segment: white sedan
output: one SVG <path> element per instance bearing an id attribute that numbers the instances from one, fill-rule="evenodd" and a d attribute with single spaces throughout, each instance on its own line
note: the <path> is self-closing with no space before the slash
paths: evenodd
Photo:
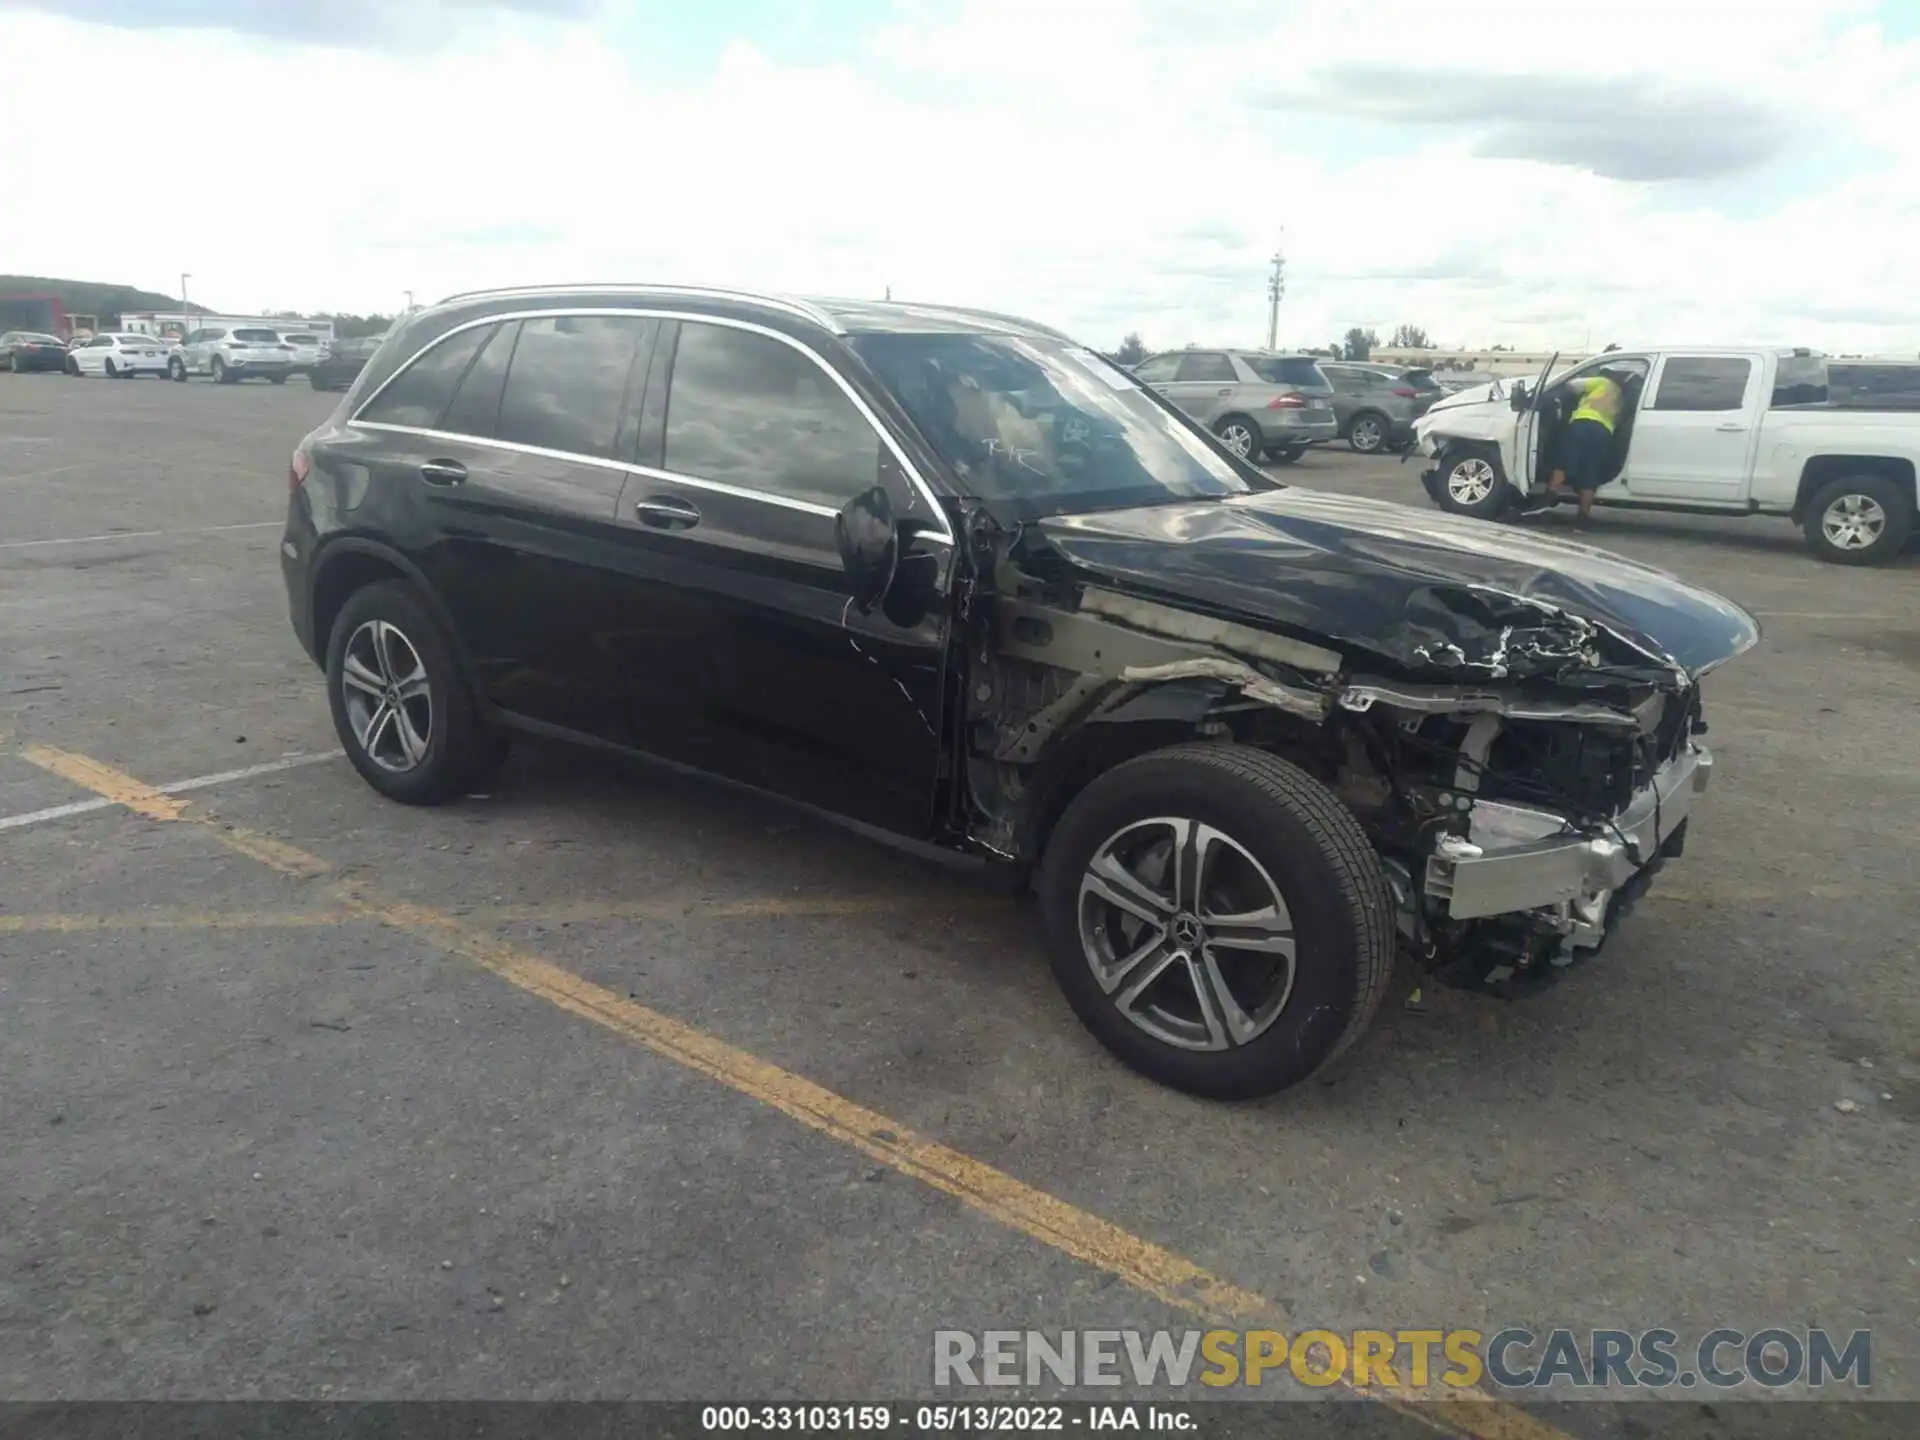
<path id="1" fill-rule="evenodd" d="M 96 335 L 72 349 L 68 357 L 75 374 L 113 378 L 129 378 L 142 373 L 165 377 L 168 367 L 168 348 L 166 342 L 156 337 L 142 334 L 109 332 Z"/>

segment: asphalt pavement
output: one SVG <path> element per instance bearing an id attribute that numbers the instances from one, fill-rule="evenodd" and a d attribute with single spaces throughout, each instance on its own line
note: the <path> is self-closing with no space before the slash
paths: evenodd
<path id="1" fill-rule="evenodd" d="M 1920 1400 L 1920 1004 L 1916 1004 L 1920 556 L 1877 571 L 1819 565 L 1785 522 L 1603 515 L 1590 539 L 1722 591 L 1760 616 L 1763 646 L 1710 678 L 1707 711 L 1719 767 L 1687 849 L 1599 959 L 1544 996 L 1514 1005 L 1403 985 L 1375 1032 L 1332 1075 L 1267 1103 L 1215 1106 L 1165 1091 L 1119 1067 L 1078 1026 L 1047 975 L 1031 913 L 964 872 L 898 853 L 773 803 L 602 756 L 525 744 L 490 791 L 426 812 L 380 801 L 338 756 L 319 677 L 289 630 L 276 556 L 291 448 L 336 402 L 305 388 L 0 376 L 0 1294 L 0 1397 L 797 1398 L 931 1395 L 934 1330 L 1192 1327 L 1203 1322 L 1328 1327 L 1872 1328 L 1875 1393 Z M 1300 483 L 1423 505 L 1413 465 L 1322 450 L 1286 473 Z M 1579 1434 L 1617 1431 L 1578 1409 L 1552 1422 Z"/>

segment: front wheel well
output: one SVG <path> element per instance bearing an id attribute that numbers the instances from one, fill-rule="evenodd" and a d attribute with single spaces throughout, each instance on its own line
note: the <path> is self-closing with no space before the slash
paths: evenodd
<path id="1" fill-rule="evenodd" d="M 411 579 L 402 568 L 378 555 L 364 551 L 354 550 L 340 554 L 325 565 L 315 579 L 313 593 L 313 642 L 317 658 L 325 656 L 335 620 L 351 596 L 368 585 L 389 580 L 405 581 Z"/>
<path id="2" fill-rule="evenodd" d="M 1893 481 L 1902 491 L 1910 507 L 1920 504 L 1916 497 L 1916 470 L 1912 461 L 1902 457 L 1879 455 L 1851 455 L 1837 454 L 1811 457 L 1802 469 L 1791 515 L 1795 523 L 1801 522 L 1815 494 L 1832 480 L 1861 475 L 1875 475 Z"/>

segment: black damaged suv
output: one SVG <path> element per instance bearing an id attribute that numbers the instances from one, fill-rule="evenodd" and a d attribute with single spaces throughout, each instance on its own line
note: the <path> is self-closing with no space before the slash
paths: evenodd
<path id="1" fill-rule="evenodd" d="M 1712 760 L 1701 743 L 1700 676 L 1757 641 L 1754 621 L 1731 603 L 1648 567 L 1497 526 L 1280 486 L 1121 369 L 1047 327 L 980 311 L 640 286 L 526 289 L 462 295 L 406 318 L 292 459 L 283 561 L 295 631 L 321 667 L 340 738 L 367 783 L 396 800 L 423 804 L 455 796 L 503 758 L 515 732 L 584 739 L 647 753 L 1002 864 L 1037 891 L 1054 973 L 1081 1020 L 1126 1062 L 1166 1083 L 1213 1097 L 1253 1096 L 1299 1082 L 1350 1046 L 1381 1002 L 1397 946 L 1440 979 L 1506 994 L 1532 988 L 1597 950 L 1630 900 L 1680 847 Z"/>

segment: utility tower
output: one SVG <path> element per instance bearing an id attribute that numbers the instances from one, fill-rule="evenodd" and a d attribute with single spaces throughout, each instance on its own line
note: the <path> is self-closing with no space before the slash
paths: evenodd
<path id="1" fill-rule="evenodd" d="M 1277 248 L 1271 259 L 1271 272 L 1267 288 L 1269 303 L 1269 324 L 1266 349 L 1273 350 L 1277 343 L 1277 321 L 1280 302 L 1285 292 L 1285 274 L 1286 262 L 1283 252 Z"/>

